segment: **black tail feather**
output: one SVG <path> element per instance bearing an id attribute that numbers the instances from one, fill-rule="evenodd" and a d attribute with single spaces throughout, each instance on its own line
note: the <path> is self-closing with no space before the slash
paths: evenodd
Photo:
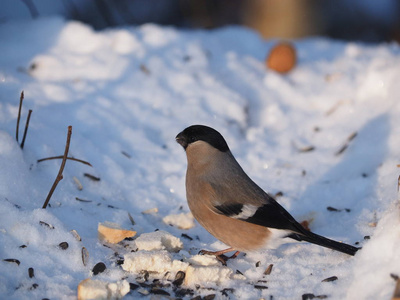
<path id="1" fill-rule="evenodd" d="M 355 254 L 360 248 L 355 247 L 347 244 L 335 241 L 324 237 L 311 232 L 305 232 L 304 234 L 296 233 L 291 234 L 287 237 L 294 239 L 298 241 L 304 241 L 319 245 L 320 246 L 324 247 L 341 252 L 354 256 Z"/>

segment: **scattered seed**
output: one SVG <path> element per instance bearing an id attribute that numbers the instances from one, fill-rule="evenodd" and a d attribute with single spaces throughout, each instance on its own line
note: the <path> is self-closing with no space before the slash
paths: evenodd
<path id="1" fill-rule="evenodd" d="M 83 186 L 82 185 L 77 177 L 73 176 L 73 180 L 77 187 L 79 191 L 83 190 Z"/>
<path id="2" fill-rule="evenodd" d="M 32 285 L 29 289 L 32 290 L 36 289 L 39 285 L 35 283 L 33 284 Z"/>
<path id="3" fill-rule="evenodd" d="M 149 69 L 143 64 L 140 65 L 140 70 L 147 75 L 150 75 L 151 73 Z"/>
<path id="4" fill-rule="evenodd" d="M 329 206 L 327 208 L 328 211 L 335 212 L 339 212 L 343 211 L 343 210 L 347 212 L 351 212 L 351 209 L 347 208 L 341 209 L 339 209 Z"/>
<path id="5" fill-rule="evenodd" d="M 80 236 L 77 232 L 76 230 L 72 230 L 70 231 L 73 236 L 74 236 L 76 240 L 80 242 L 81 241 L 81 237 Z"/>
<path id="6" fill-rule="evenodd" d="M 188 239 L 189 240 L 193 240 L 193 238 L 188 235 L 184 233 L 183 233 L 180 235 L 184 238 Z"/>
<path id="7" fill-rule="evenodd" d="M 370 236 L 364 236 L 364 240 L 369 240 L 370 238 Z"/>
<path id="8" fill-rule="evenodd" d="M 33 278 L 34 276 L 34 270 L 31 266 L 28 270 L 28 272 L 29 278 Z"/>
<path id="9" fill-rule="evenodd" d="M 19 248 L 26 248 L 28 246 L 24 245 L 20 245 L 22 246 L 19 246 Z"/>
<path id="10" fill-rule="evenodd" d="M 176 297 L 184 297 L 188 295 L 192 296 L 194 293 L 194 291 L 190 289 L 177 289 L 175 292 Z"/>
<path id="11" fill-rule="evenodd" d="M 272 271 L 273 265 L 274 264 L 270 264 L 264 272 L 264 275 L 270 275 Z"/>
<path id="12" fill-rule="evenodd" d="M 153 214 L 158 213 L 158 209 L 156 206 L 155 208 L 151 208 L 141 212 L 143 213 L 141 214 Z"/>
<path id="13" fill-rule="evenodd" d="M 236 270 L 236 274 L 243 275 L 244 276 L 242 272 L 240 270 Z"/>
<path id="14" fill-rule="evenodd" d="M 261 290 L 264 290 L 269 288 L 266 286 L 258 285 L 254 285 L 254 288 Z"/>
<path id="15" fill-rule="evenodd" d="M 275 197 L 282 197 L 283 196 L 283 192 L 282 191 L 278 191 L 275 195 Z"/>
<path id="16" fill-rule="evenodd" d="M 68 249 L 69 245 L 67 242 L 62 242 L 58 245 L 60 249 L 64 250 Z"/>
<path id="17" fill-rule="evenodd" d="M 306 170 L 302 170 L 302 176 L 304 177 L 306 174 Z"/>
<path id="18" fill-rule="evenodd" d="M 175 277 L 175 280 L 171 283 L 175 286 L 180 286 L 182 285 L 186 275 L 185 272 L 181 271 L 178 271 Z"/>
<path id="19" fill-rule="evenodd" d="M 116 261 L 117 265 L 121 265 L 124 264 L 124 259 L 122 258 L 123 259 L 119 259 Z"/>
<path id="20" fill-rule="evenodd" d="M 259 280 L 256 282 L 261 283 L 267 283 L 267 280 Z"/>
<path id="21" fill-rule="evenodd" d="M 341 210 L 331 207 L 332 206 L 328 206 L 327 209 L 329 211 L 339 212 Z"/>
<path id="22" fill-rule="evenodd" d="M 315 298 L 318 299 L 325 299 L 329 297 L 326 295 L 317 295 L 317 296 L 311 293 L 306 293 L 308 294 L 303 294 L 302 296 L 302 300 L 315 299 Z"/>
<path id="23" fill-rule="evenodd" d="M 89 254 L 86 248 L 84 247 L 83 246 L 81 251 L 82 253 L 82 261 L 84 266 L 86 266 L 88 262 L 89 258 Z"/>
<path id="24" fill-rule="evenodd" d="M 124 151 L 121 151 L 121 154 L 130 159 L 131 157 L 131 155 Z"/>
<path id="25" fill-rule="evenodd" d="M 298 148 L 298 151 L 302 153 L 314 151 L 315 149 L 315 147 L 310 145 L 311 146 L 301 147 L 303 148 Z"/>
<path id="26" fill-rule="evenodd" d="M 3 259 L 3 261 L 8 262 L 15 263 L 19 266 L 20 265 L 20 261 L 18 259 L 14 259 L 10 258 L 12 259 Z"/>
<path id="27" fill-rule="evenodd" d="M 140 287 L 139 286 L 139 285 L 133 283 L 129 283 L 130 287 L 130 290 L 135 290 Z"/>
<path id="28" fill-rule="evenodd" d="M 148 295 L 150 292 L 147 290 L 143 288 L 139 288 L 141 289 L 138 289 L 138 292 L 143 295 Z"/>
<path id="29" fill-rule="evenodd" d="M 202 297 L 201 296 L 197 296 L 191 299 L 192 300 L 202 300 Z"/>
<path id="30" fill-rule="evenodd" d="M 260 266 L 261 262 L 259 261 L 257 262 L 256 262 L 255 266 L 258 267 Z"/>
<path id="31" fill-rule="evenodd" d="M 95 176 L 88 173 L 84 173 L 84 176 L 88 178 L 93 181 L 100 181 L 100 178 Z"/>
<path id="32" fill-rule="evenodd" d="M 225 289 L 221 290 L 222 295 L 226 296 L 224 297 L 229 297 L 228 292 L 231 293 L 235 292 L 234 291 L 234 289 L 232 288 L 223 288 Z"/>
<path id="33" fill-rule="evenodd" d="M 147 281 L 148 281 L 149 277 L 150 277 L 150 273 L 148 271 L 144 271 L 144 280 Z"/>
<path id="34" fill-rule="evenodd" d="M 338 277 L 336 276 L 333 276 L 329 277 L 321 281 L 322 282 L 332 282 L 338 280 Z"/>
<path id="35" fill-rule="evenodd" d="M 92 202 L 92 200 L 88 200 L 77 197 L 75 197 L 75 200 L 82 202 L 86 202 L 87 203 Z"/>
<path id="36" fill-rule="evenodd" d="M 132 225 L 135 225 L 136 224 L 133 218 L 129 212 L 128 213 L 128 217 Z"/>
<path id="37" fill-rule="evenodd" d="M 109 208 L 115 209 L 118 208 L 112 205 L 107 205 L 108 209 Z"/>
<path id="38" fill-rule="evenodd" d="M 151 289 L 150 292 L 150 293 L 158 295 L 160 295 L 171 296 L 169 295 L 171 294 L 166 291 L 162 289 L 158 288 L 155 288 L 155 287 Z"/>
<path id="39" fill-rule="evenodd" d="M 43 221 L 39 221 L 39 224 L 43 226 L 47 227 L 51 229 L 52 229 L 56 228 L 54 226 Z"/>
<path id="40" fill-rule="evenodd" d="M 102 262 L 100 262 L 96 264 L 92 270 L 94 276 L 95 275 L 96 275 L 105 271 L 106 269 L 106 267 L 104 263 Z"/>
<path id="41" fill-rule="evenodd" d="M 211 300 L 215 299 L 216 295 L 214 294 L 210 294 L 210 295 L 205 296 L 204 295 L 203 300 Z"/>
<path id="42" fill-rule="evenodd" d="M 35 71 L 33 70 L 37 69 L 38 66 L 37 63 L 33 62 L 34 63 L 30 64 L 29 68 L 28 66 L 29 70 L 27 71 Z"/>

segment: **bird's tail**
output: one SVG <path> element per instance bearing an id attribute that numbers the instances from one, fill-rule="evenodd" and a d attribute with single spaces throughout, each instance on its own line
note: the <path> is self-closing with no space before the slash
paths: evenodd
<path id="1" fill-rule="evenodd" d="M 294 233 L 288 236 L 289 237 L 298 241 L 304 241 L 319 245 L 327 248 L 345 253 L 354 256 L 355 254 L 360 248 L 359 248 L 343 243 L 332 240 L 311 232 L 307 231 L 303 233 Z"/>

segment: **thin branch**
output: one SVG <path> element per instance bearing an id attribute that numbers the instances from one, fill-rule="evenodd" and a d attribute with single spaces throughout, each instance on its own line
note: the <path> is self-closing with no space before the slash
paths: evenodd
<path id="1" fill-rule="evenodd" d="M 357 136 L 357 132 L 353 132 L 347 139 L 345 143 L 335 154 L 335 156 L 337 156 L 343 153 L 348 147 L 351 141 Z"/>
<path id="2" fill-rule="evenodd" d="M 28 113 L 27 119 L 26 121 L 24 133 L 22 141 L 20 146 L 21 148 L 22 149 L 23 149 L 27 133 L 29 125 L 30 118 L 31 116 L 32 110 L 30 109 Z"/>
<path id="3" fill-rule="evenodd" d="M 17 121 L 16 128 L 16 140 L 18 143 L 19 139 L 19 125 L 21 114 L 22 105 L 24 97 L 24 91 L 22 91 L 20 97 L 19 108 Z"/>
<path id="4" fill-rule="evenodd" d="M 49 157 L 37 160 L 37 163 L 48 160 L 59 159 L 63 159 L 63 156 L 56 156 L 52 157 Z M 92 167 L 92 166 L 89 162 L 82 160 L 71 157 L 67 157 L 66 159 L 75 161 L 88 165 Z"/>
<path id="5" fill-rule="evenodd" d="M 58 184 L 63 178 L 62 172 L 63 172 L 67 158 L 68 153 L 69 149 L 70 141 L 72 133 L 72 126 L 68 126 L 68 133 L 67 138 L 64 155 L 63 158 L 58 174 L 54 182 L 44 203 L 42 208 L 45 209 L 47 206 L 54 191 Z"/>

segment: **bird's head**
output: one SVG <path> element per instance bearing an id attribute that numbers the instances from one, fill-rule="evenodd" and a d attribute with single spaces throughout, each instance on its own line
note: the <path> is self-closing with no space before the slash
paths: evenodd
<path id="1" fill-rule="evenodd" d="M 226 152 L 230 150 L 224 138 L 219 132 L 212 128 L 207 126 L 201 125 L 193 125 L 188 127 L 181 132 L 176 136 L 176 140 L 186 151 L 188 147 L 199 142 L 204 142 L 208 144 L 214 148 L 222 152 Z"/>

